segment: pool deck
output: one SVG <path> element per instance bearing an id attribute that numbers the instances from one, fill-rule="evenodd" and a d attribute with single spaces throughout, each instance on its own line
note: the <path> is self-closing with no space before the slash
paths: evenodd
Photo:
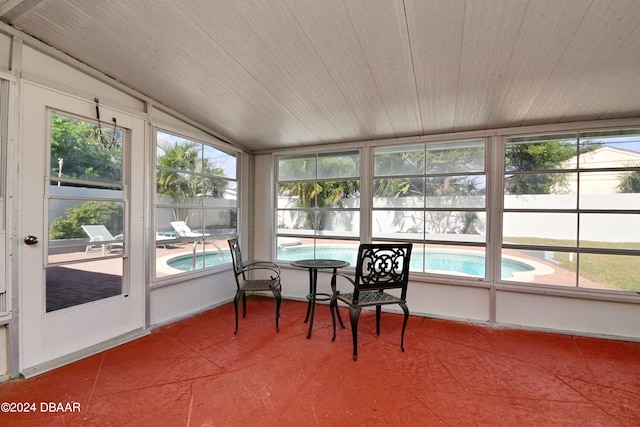
<path id="1" fill-rule="evenodd" d="M 575 272 L 560 267 L 548 261 L 515 251 L 508 251 L 504 253 L 520 260 L 527 261 L 533 265 L 543 265 L 527 277 L 521 282 L 573 287 L 569 284 L 575 283 L 576 279 Z M 157 247 L 155 252 L 157 261 L 156 278 L 160 279 L 183 272 L 167 265 L 167 260 L 178 256 L 193 255 L 193 244 L 188 244 L 163 247 Z M 121 258 L 113 258 L 97 263 L 92 262 L 68 265 L 71 269 L 121 276 Z M 87 254 L 83 252 L 73 252 L 51 256 L 53 261 L 60 262 L 72 260 L 81 260 L 92 261 L 99 257 L 100 253 L 94 252 Z M 60 291 L 68 300 L 80 288 L 79 284 L 85 275 L 79 274 L 77 276 L 65 281 L 56 292 Z M 594 289 L 607 289 L 605 285 L 580 277 L 580 287 Z M 217 250 L 216 246 L 209 243 L 204 246 L 205 251 Z M 332 244 L 354 244 L 354 241 L 332 241 Z M 309 239 L 300 239 L 301 246 L 314 243 Z M 218 248 L 226 249 L 225 242 L 217 241 Z M 451 250 L 460 250 L 460 247 L 446 247 L 442 249 Z M 198 251 L 202 251 L 203 247 L 199 246 Z M 53 299 L 53 294 L 48 296 Z M 540 274 L 541 270 L 545 274 Z"/>

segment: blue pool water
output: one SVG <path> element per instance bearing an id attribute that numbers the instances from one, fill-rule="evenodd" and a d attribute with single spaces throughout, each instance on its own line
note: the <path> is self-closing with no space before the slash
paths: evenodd
<path id="1" fill-rule="evenodd" d="M 481 254 L 474 254 L 450 251 L 429 252 L 425 262 L 424 252 L 413 250 L 410 268 L 413 271 L 425 271 L 463 274 L 476 277 L 485 277 L 485 257 Z M 326 247 L 318 246 L 315 251 L 315 258 L 324 259 L 338 259 L 348 261 L 354 267 L 356 263 L 357 247 L 346 246 Z M 301 259 L 314 258 L 314 248 L 310 246 L 296 246 L 278 250 L 278 260 L 292 261 Z M 231 257 L 228 250 L 221 253 L 196 254 L 196 268 L 214 266 L 222 263 L 231 262 Z M 502 279 L 508 279 L 512 277 L 513 273 L 529 271 L 535 269 L 526 263 L 508 259 L 502 259 Z M 168 265 L 177 269 L 188 271 L 193 268 L 193 255 L 184 255 L 169 260 Z"/>

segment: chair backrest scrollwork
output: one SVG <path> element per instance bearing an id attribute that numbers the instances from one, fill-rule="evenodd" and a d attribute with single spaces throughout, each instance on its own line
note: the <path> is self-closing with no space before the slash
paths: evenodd
<path id="1" fill-rule="evenodd" d="M 412 243 L 404 244 L 361 244 L 359 248 L 358 255 L 355 280 L 356 284 L 354 291 L 354 301 L 358 300 L 360 291 L 369 290 L 401 289 L 401 298 L 406 300 L 406 293 L 408 284 L 410 259 L 412 248 Z"/>
<path id="2" fill-rule="evenodd" d="M 233 265 L 234 267 L 234 271 L 236 276 L 241 273 L 243 273 L 243 278 L 244 280 L 243 266 L 243 262 L 242 255 L 238 241 L 235 237 L 234 239 L 229 239 L 228 241 L 232 258 Z"/>

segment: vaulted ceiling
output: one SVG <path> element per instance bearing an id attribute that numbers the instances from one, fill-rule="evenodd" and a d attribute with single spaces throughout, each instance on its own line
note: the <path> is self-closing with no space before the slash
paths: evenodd
<path id="1" fill-rule="evenodd" d="M 254 151 L 288 147 L 595 119 L 640 117 L 640 1 L 634 0 L 141 0 L 6 0 L 0 4 L 0 19 L 196 121 L 221 136 Z"/>

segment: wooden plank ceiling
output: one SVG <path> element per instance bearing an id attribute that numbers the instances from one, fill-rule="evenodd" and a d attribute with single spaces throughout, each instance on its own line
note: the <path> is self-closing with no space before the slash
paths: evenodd
<path id="1" fill-rule="evenodd" d="M 0 18 L 56 48 L 198 122 L 215 133 L 250 150 L 260 151 L 297 146 L 584 120 L 640 116 L 640 1 L 634 0 L 231 0 L 8 0 L 0 5 Z"/>

